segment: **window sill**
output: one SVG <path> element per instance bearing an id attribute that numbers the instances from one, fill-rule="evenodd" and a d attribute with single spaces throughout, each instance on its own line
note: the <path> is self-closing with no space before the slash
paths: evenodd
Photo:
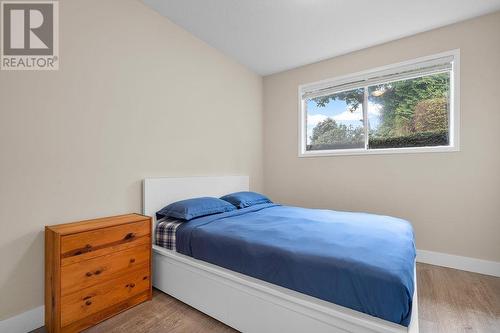
<path id="1" fill-rule="evenodd" d="M 352 149 L 330 150 L 306 151 L 300 151 L 297 157 L 329 157 L 338 156 L 361 155 L 375 155 L 398 154 L 428 153 L 456 152 L 460 151 L 459 147 L 455 146 L 437 146 L 433 147 L 420 147 L 398 148 L 393 148 L 373 149 L 369 150 L 361 149 Z"/>

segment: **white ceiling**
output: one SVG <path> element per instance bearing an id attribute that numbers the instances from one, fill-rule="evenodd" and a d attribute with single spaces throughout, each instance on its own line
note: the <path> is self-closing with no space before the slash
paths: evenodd
<path id="1" fill-rule="evenodd" d="M 149 6 L 204 41 L 240 62 L 259 74 L 267 75 L 393 40 L 498 10 L 500 10 L 500 0 L 253 0 L 142 0 Z"/>

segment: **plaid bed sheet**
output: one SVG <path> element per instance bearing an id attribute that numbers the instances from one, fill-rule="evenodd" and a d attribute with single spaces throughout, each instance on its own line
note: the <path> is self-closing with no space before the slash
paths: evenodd
<path id="1" fill-rule="evenodd" d="M 163 247 L 170 250 L 176 250 L 176 230 L 180 224 L 184 222 L 176 219 L 165 218 L 160 220 L 159 220 L 157 224 L 155 233 L 156 245 Z"/>

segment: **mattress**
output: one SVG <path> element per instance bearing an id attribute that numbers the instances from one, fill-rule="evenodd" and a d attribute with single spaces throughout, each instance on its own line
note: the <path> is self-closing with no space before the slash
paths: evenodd
<path id="1" fill-rule="evenodd" d="M 184 221 L 173 218 L 164 218 L 159 220 L 158 220 L 156 225 L 155 232 L 155 244 L 169 250 L 176 250 L 176 233 L 177 229 Z"/>
<path id="2" fill-rule="evenodd" d="M 407 221 L 393 217 L 370 214 L 311 209 L 271 204 L 261 204 L 235 211 L 197 218 L 188 222 L 170 221 L 157 226 L 157 245 L 175 242 L 175 251 L 200 260 L 343 306 L 405 326 L 410 323 L 414 283 L 413 279 L 415 256 L 414 237 L 412 227 Z M 169 229 L 174 230 L 175 241 L 161 242 L 160 231 Z"/>

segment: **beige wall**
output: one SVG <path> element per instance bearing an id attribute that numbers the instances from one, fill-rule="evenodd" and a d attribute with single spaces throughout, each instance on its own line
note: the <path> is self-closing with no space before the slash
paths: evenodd
<path id="1" fill-rule="evenodd" d="M 273 75 L 264 78 L 264 176 L 265 192 L 277 201 L 297 205 L 395 215 L 411 221 L 416 230 L 417 248 L 491 260 L 500 262 L 500 100 L 500 12 L 497 13 L 331 59 Z M 461 48 L 461 151 L 453 153 L 438 153 L 298 158 L 297 135 L 297 85 L 334 77 L 449 50 Z"/>
<path id="2" fill-rule="evenodd" d="M 0 302 L 0 320 L 43 304 L 43 225 L 116 214 L 141 211 L 141 178 L 151 176 L 250 174 L 252 188 L 260 189 L 262 178 L 262 78 L 246 69 L 168 21 L 138 1 L 130 0 L 98 1 L 60 1 L 60 70 L 56 72 L 0 72 Z"/>

